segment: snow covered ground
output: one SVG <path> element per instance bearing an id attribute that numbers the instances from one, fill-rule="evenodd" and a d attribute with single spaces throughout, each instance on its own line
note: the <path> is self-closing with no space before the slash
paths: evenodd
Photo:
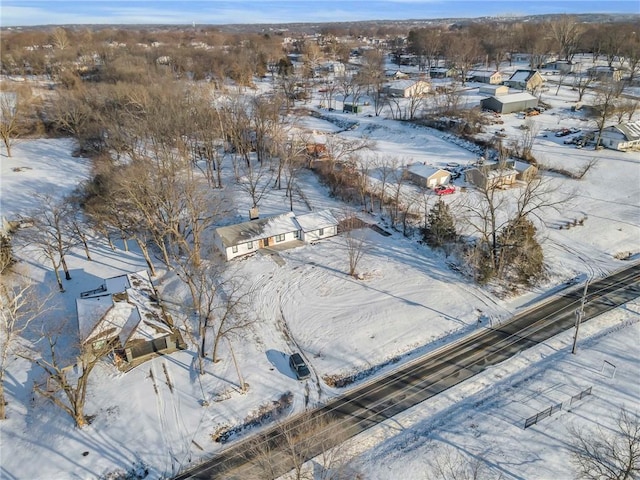
<path id="1" fill-rule="evenodd" d="M 86 411 L 96 419 L 83 430 L 75 430 L 70 419 L 32 394 L 32 382 L 41 376 L 37 369 L 18 358 L 10 365 L 8 420 L 1 423 L 0 477 L 18 479 L 92 479 L 143 464 L 152 478 L 168 477 L 223 448 L 210 437 L 217 429 L 234 426 L 287 391 L 294 395 L 293 412 L 341 393 L 325 385 L 319 378 L 353 373 L 398 359 L 414 358 L 451 339 L 505 318 L 535 299 L 549 295 L 561 282 L 601 275 L 626 265 L 614 255 L 628 251 L 636 257 L 640 249 L 640 159 L 637 153 L 576 149 L 552 135 L 537 138 L 533 153 L 544 163 L 573 169 L 596 157 L 599 164 L 580 182 L 550 174 L 558 195 L 570 193 L 574 201 L 545 219 L 540 234 L 549 270 L 548 282 L 512 298 L 498 298 L 490 288 L 480 288 L 447 266 L 448 258 L 394 232 L 388 237 L 367 229 L 368 249 L 359 267 L 363 280 L 349 278 L 344 239 L 337 237 L 280 253 L 278 258 L 258 254 L 231 263 L 226 275 L 243 280 L 257 321 L 251 331 L 231 344 L 249 391 L 242 393 L 227 342 L 223 343 L 221 363 L 207 363 L 207 375 L 199 376 L 194 372 L 195 352 L 189 349 L 150 361 L 124 374 L 107 364 L 99 366 L 90 388 Z M 619 406 L 639 407 L 640 393 L 635 381 L 640 363 L 637 301 L 584 325 L 578 356 L 570 356 L 570 331 L 423 404 L 355 439 L 356 463 L 369 479 L 428 478 L 429 466 L 445 444 L 482 459 L 505 478 L 570 478 L 565 446 L 569 424 L 610 426 Z M 34 193 L 65 194 L 89 174 L 89 160 L 71 157 L 73 142 L 65 139 L 27 140 L 15 146 L 14 158 L 2 157 L 0 192 L 2 215 L 11 218 L 34 207 Z M 338 134 L 347 137 L 367 136 L 377 143 L 370 155 L 441 166 L 452 161 L 465 164 L 478 157 L 440 132 L 376 117 L 332 113 L 336 118 L 359 122 L 357 128 Z M 146 267 L 137 249 L 112 251 L 103 239 L 93 238 L 91 263 L 79 251 L 67 258 L 72 275 L 63 294 L 55 293 L 57 309 L 49 314 L 52 321 L 68 320 L 71 329 L 75 321 L 75 300 L 81 291 L 100 285 L 101 279 Z M 554 107 L 534 119 L 543 129 L 588 125 L 580 116 L 569 110 L 577 94 L 564 87 L 556 98 L 553 87 L 542 99 Z M 328 208 L 340 213 L 345 205 L 331 197 L 311 172 L 302 172 L 299 183 L 307 202 L 297 197 L 293 209 L 300 213 Z M 524 431 L 523 420 L 549 403 L 563 401 L 590 385 L 594 393 L 573 407 Z M 161 271 L 155 280 L 174 317 L 179 318 L 187 294 L 174 275 Z M 20 268 L 45 288 L 53 286 L 52 273 L 46 262 L 22 254 Z M 287 355 L 298 350 L 304 354 L 313 372 L 311 380 L 298 383 L 287 364 Z M 261 216 L 282 213 L 288 204 L 283 191 L 272 190 L 260 205 Z M 318 137 L 337 130 L 331 122 L 309 117 L 297 125 L 315 132 Z M 507 135 L 519 135 L 522 120 L 515 115 L 502 115 Z M 251 200 L 237 191 L 235 201 L 239 218 L 246 220 Z M 587 216 L 583 226 L 559 230 L 557 225 Z M 616 365 L 615 377 L 600 372 L 604 359 Z M 454 203 L 471 192 L 458 192 L 446 200 Z M 469 90 L 469 102 L 478 101 L 477 91 Z"/>

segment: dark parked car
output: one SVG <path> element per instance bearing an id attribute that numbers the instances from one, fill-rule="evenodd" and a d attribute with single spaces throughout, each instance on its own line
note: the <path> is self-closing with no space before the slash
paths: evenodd
<path id="1" fill-rule="evenodd" d="M 302 357 L 299 353 L 295 353 L 290 356 L 289 363 L 290 366 L 295 373 L 297 378 L 300 380 L 304 380 L 310 376 L 310 371 Z"/>

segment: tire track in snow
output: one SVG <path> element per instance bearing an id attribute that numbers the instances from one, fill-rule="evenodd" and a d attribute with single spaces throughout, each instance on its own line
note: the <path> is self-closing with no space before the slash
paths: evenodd
<path id="1" fill-rule="evenodd" d="M 154 389 L 156 396 L 156 410 L 160 427 L 160 431 L 162 442 L 166 449 L 169 457 L 171 460 L 171 469 L 170 474 L 172 475 L 176 473 L 175 464 L 175 456 L 172 447 L 172 443 L 167 433 L 167 424 L 164 412 L 164 402 L 162 397 L 162 393 L 158 384 L 159 380 L 155 366 L 152 360 L 150 368 L 150 376 L 152 380 Z M 168 467 L 165 467 L 165 472 L 168 472 Z"/>

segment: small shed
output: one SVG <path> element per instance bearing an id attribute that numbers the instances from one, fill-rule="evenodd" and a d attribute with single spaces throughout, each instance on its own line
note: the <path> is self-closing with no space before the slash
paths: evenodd
<path id="1" fill-rule="evenodd" d="M 603 129 L 601 137 L 601 145 L 608 148 L 616 150 L 623 151 L 640 147 L 640 121 L 631 122 L 621 123 L 617 125 L 607 127 Z"/>
<path id="2" fill-rule="evenodd" d="M 484 85 L 479 88 L 479 93 L 488 95 L 492 96 L 496 96 L 505 95 L 509 93 L 509 87 L 502 85 Z"/>
<path id="3" fill-rule="evenodd" d="M 346 101 L 343 105 L 343 112 L 346 113 L 353 113 L 357 114 L 362 112 L 362 105 L 355 104 L 351 103 L 346 103 Z"/>
<path id="4" fill-rule="evenodd" d="M 497 96 L 492 96 L 488 98 L 481 100 L 481 108 L 491 110 L 499 113 L 506 114 L 516 112 L 523 111 L 529 108 L 535 108 L 538 104 L 538 98 L 526 92 L 520 92 L 522 93 L 509 94 Z"/>
<path id="5" fill-rule="evenodd" d="M 405 176 L 414 183 L 422 187 L 432 188 L 432 189 L 439 185 L 448 184 L 451 179 L 451 173 L 445 170 L 432 166 L 418 163 L 419 164 L 413 164 L 408 167 L 405 172 Z"/>

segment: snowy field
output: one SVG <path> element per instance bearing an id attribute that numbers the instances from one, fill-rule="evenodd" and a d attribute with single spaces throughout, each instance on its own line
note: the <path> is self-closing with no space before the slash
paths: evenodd
<path id="1" fill-rule="evenodd" d="M 577 94 L 564 87 L 556 98 L 554 86 L 542 98 L 553 107 L 532 120 L 541 124 L 533 153 L 544 163 L 574 170 L 595 156 L 598 165 L 581 181 L 550 175 L 558 195 L 571 194 L 573 201 L 545 219 L 540 232 L 549 272 L 548 281 L 516 297 L 500 298 L 489 288 L 480 288 L 447 266 L 448 258 L 394 232 L 387 237 L 367 229 L 368 249 L 359 267 L 363 280 L 350 278 L 344 241 L 340 236 L 280 253 L 278 258 L 258 254 L 231 263 L 226 274 L 242 280 L 250 296 L 257 323 L 243 338 L 233 338 L 232 349 L 249 390 L 241 394 L 228 343 L 223 343 L 220 363 L 207 363 L 207 374 L 199 377 L 194 371 L 195 351 L 187 350 L 150 361 L 124 374 L 107 364 L 99 365 L 91 385 L 85 411 L 96 418 L 85 430 L 75 430 L 70 419 L 32 394 L 31 385 L 41 374 L 24 360 L 13 361 L 8 380 L 8 420 L 1 423 L 1 479 L 92 479 L 145 464 L 151 478 L 166 478 L 223 448 L 210 437 L 217 429 L 238 425 L 255 411 L 289 391 L 294 394 L 294 413 L 340 393 L 318 380 L 325 376 L 350 374 L 397 359 L 406 360 L 429 351 L 447 341 L 506 318 L 535 299 L 549 296 L 562 282 L 600 276 L 626 265 L 614 255 L 629 251 L 637 260 L 640 249 L 640 161 L 639 154 L 575 148 L 543 130 L 589 124 L 569 109 Z M 585 324 L 578 356 L 570 355 L 571 331 L 559 336 L 419 406 L 351 442 L 357 467 L 371 479 L 428 478 L 430 463 L 447 444 L 486 461 L 495 477 L 555 479 L 572 477 L 564 450 L 569 424 L 592 427 L 596 420 L 609 427 L 621 405 L 638 409 L 640 403 L 637 376 L 640 366 L 638 321 L 640 306 L 636 301 Z M 89 160 L 71 157 L 73 142 L 63 138 L 19 142 L 12 158 L 2 157 L 0 192 L 2 214 L 8 218 L 31 211 L 37 193 L 65 194 L 89 175 Z M 357 128 L 338 134 L 347 138 L 365 135 L 375 142 L 375 150 L 366 155 L 398 159 L 402 165 L 419 162 L 441 167 L 449 162 L 472 163 L 478 156 L 436 131 L 375 117 L 332 113 L 336 118 L 358 122 Z M 78 250 L 67 258 L 73 279 L 65 282 L 66 293 L 55 293 L 56 310 L 50 313 L 50 321 L 75 323 L 75 300 L 80 292 L 99 285 L 103 278 L 146 268 L 137 249 L 112 251 L 103 239 L 93 238 L 91 263 Z M 345 205 L 331 197 L 311 172 L 303 172 L 298 182 L 307 202 L 297 197 L 293 209 L 298 213 L 328 208 L 339 213 Z M 534 427 L 523 430 L 524 419 L 551 402 L 559 402 L 592 385 L 594 394 Z M 161 270 L 155 281 L 174 318 L 185 316 L 181 306 L 189 295 L 174 276 Z M 20 269 L 45 288 L 54 288 L 53 273 L 43 260 L 21 253 Z M 306 382 L 297 382 L 287 364 L 287 356 L 298 349 L 305 355 L 314 375 Z M 283 190 L 271 190 L 260 205 L 261 216 L 282 213 L 289 206 Z M 321 138 L 337 131 L 333 123 L 309 117 L 296 125 Z M 501 116 L 505 124 L 494 126 L 516 136 L 523 121 L 514 114 Z M 237 219 L 246 221 L 251 199 L 236 191 Z M 556 225 L 586 216 L 583 226 L 559 230 Z M 617 365 L 615 376 L 600 371 L 605 360 Z M 455 203 L 470 192 L 458 192 L 445 200 Z M 469 102 L 478 101 L 477 91 L 469 90 Z M 376 223 L 381 218 L 367 215 L 365 219 Z"/>

